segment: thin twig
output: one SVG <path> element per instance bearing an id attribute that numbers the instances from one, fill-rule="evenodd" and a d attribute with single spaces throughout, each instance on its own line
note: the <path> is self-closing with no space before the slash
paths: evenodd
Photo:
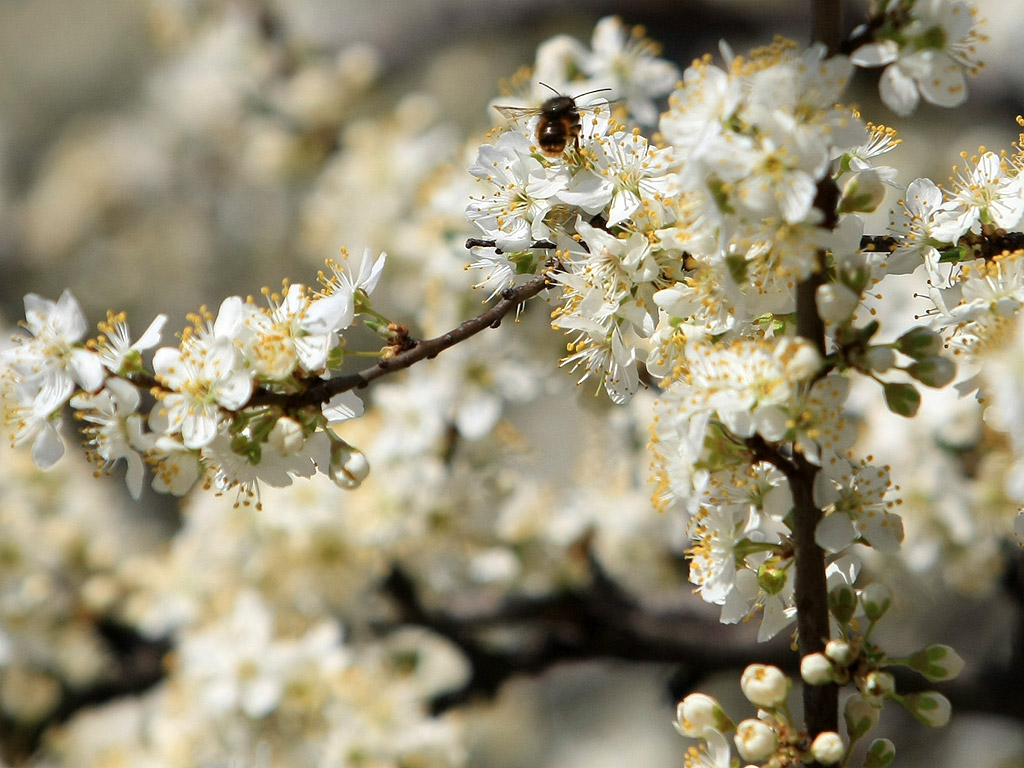
<path id="1" fill-rule="evenodd" d="M 291 394 L 259 391 L 248 401 L 247 406 L 278 406 L 289 410 L 327 402 L 335 395 L 351 390 L 364 387 L 377 378 L 409 367 L 420 360 L 434 357 L 446 349 L 490 327 L 497 327 L 505 316 L 529 299 L 537 295 L 551 284 L 546 276 L 538 276 L 517 287 L 506 289 L 502 294 L 502 299 L 490 309 L 475 317 L 467 320 L 454 329 L 435 338 L 416 342 L 413 347 L 390 358 L 381 360 L 374 365 L 361 371 L 315 382 L 303 392 Z"/>

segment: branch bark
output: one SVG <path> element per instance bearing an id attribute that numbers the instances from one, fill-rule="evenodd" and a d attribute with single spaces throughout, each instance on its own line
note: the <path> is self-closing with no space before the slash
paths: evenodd
<path id="1" fill-rule="evenodd" d="M 842 0 L 812 0 L 812 41 L 826 44 L 829 55 L 834 55 L 839 51 L 842 43 L 843 23 L 842 18 Z"/>
<path id="2" fill-rule="evenodd" d="M 815 532 L 823 513 L 815 504 L 813 496 L 814 483 L 818 468 L 805 459 L 802 454 L 794 453 L 792 460 L 779 467 L 787 476 L 793 499 L 793 538 L 795 569 L 794 599 L 797 611 L 798 645 L 800 657 L 823 651 L 829 636 L 828 596 L 824 552 L 815 542 Z M 821 354 L 825 354 L 825 325 L 817 310 L 816 299 L 817 290 L 825 281 L 825 253 L 819 251 L 815 271 L 798 285 L 796 291 L 796 333 L 811 342 Z M 834 683 L 820 686 L 803 685 L 804 723 L 811 739 L 823 731 L 838 731 L 838 688 Z M 837 0 L 814 0 L 814 35 L 828 35 L 823 40 L 833 53 L 839 42 L 839 4 Z M 827 175 L 819 183 L 814 205 L 824 216 L 821 227 L 833 230 L 838 224 L 837 210 L 840 192 L 832 177 Z"/>

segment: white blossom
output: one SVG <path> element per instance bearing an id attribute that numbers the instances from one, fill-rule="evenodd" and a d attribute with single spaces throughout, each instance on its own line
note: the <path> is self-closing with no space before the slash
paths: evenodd
<path id="1" fill-rule="evenodd" d="M 903 13 L 906 17 L 905 26 L 898 27 L 893 38 L 884 38 L 862 45 L 851 56 L 852 61 L 862 67 L 885 67 L 880 80 L 880 92 L 883 102 L 899 115 L 907 115 L 914 111 L 920 98 L 942 107 L 954 107 L 964 102 L 967 96 L 965 75 L 974 71 L 977 65 L 972 61 L 975 43 L 979 38 L 975 31 L 972 9 L 965 3 L 954 0 L 919 0 L 915 2 L 892 3 L 894 13 Z"/>
<path id="2" fill-rule="evenodd" d="M 252 377 L 242 366 L 242 359 L 233 340 L 210 332 L 201 332 L 187 339 L 182 348 L 163 347 L 157 350 L 153 360 L 155 374 L 168 391 L 162 395 L 162 406 L 166 413 L 168 433 L 181 433 L 185 447 L 191 449 L 200 448 L 212 442 L 227 414 L 220 409 L 236 410 L 247 402 L 253 390 Z"/>

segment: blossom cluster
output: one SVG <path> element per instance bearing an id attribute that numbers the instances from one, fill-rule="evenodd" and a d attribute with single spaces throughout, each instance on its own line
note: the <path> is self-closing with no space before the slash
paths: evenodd
<path id="1" fill-rule="evenodd" d="M 784 551 L 787 480 L 764 459 L 751 462 L 729 438 L 792 445 L 817 466 L 835 467 L 835 486 L 853 494 L 858 482 L 836 462 L 853 443 L 853 432 L 842 417 L 847 386 L 812 344 L 787 336 L 785 319 L 796 310 L 794 286 L 822 268 L 820 253 L 832 252 L 837 279 L 819 292 L 819 307 L 838 324 L 849 322 L 862 290 L 882 277 L 886 263 L 859 255 L 861 224 L 854 212 L 871 210 L 882 201 L 888 171 L 874 168 L 874 158 L 895 146 L 890 133 L 865 127 L 852 109 L 836 105 L 853 71 L 850 61 L 780 41 L 745 60 L 727 50 L 724 70 L 703 59 L 688 69 L 660 121 L 662 146 L 609 152 L 608 141 L 633 147 L 641 140 L 636 133 L 610 130 L 600 115 L 585 119 L 577 146 L 551 161 L 531 149 L 528 136 L 511 130 L 499 136 L 492 150 L 515 144 L 523 163 L 491 161 L 492 148 L 484 146 L 472 171 L 501 192 L 470 204 L 469 216 L 503 253 L 505 276 L 539 267 L 534 239 L 554 241 L 558 262 L 550 278 L 562 291 L 552 324 L 574 333 L 565 362 L 603 380 L 612 400 L 625 401 L 639 388 L 638 361 L 662 381 L 652 431 L 658 506 L 687 510 L 697 553 L 691 573 L 707 600 L 730 607 L 722 614 L 732 621 L 769 604 L 766 616 L 793 616 L 787 601 L 785 556 L 778 583 L 767 593 L 755 577 L 765 560 Z M 828 223 L 819 198 L 828 187 L 835 189 L 835 210 L 848 212 L 842 221 Z M 755 512 L 773 487 L 780 487 L 778 512 Z M 533 189 L 544 191 L 543 203 L 518 207 Z M 822 484 L 822 505 L 843 495 Z M 770 637 L 786 623 L 771 619 L 764 634 Z M 735 488 L 736 507 L 722 504 L 722 495 Z M 485 206 L 501 208 L 489 219 L 476 216 Z M 733 550 L 740 541 L 751 560 Z M 747 573 L 755 583 L 740 588 Z M 496 280 L 492 255 L 489 280 Z"/>
<path id="2" fill-rule="evenodd" d="M 56 302 L 31 294 L 25 298 L 27 335 L 17 336 L 1 354 L 7 396 L 5 417 L 13 445 L 31 443 L 34 461 L 43 469 L 51 467 L 64 453 L 61 425 L 63 409 L 69 404 L 85 427 L 91 453 L 101 468 L 109 471 L 121 458 L 129 465 L 125 478 L 133 498 L 141 496 L 145 462 L 154 469 L 153 488 L 181 496 L 206 474 L 219 492 L 234 490 L 247 502 L 258 493 L 259 481 L 278 488 L 318 472 L 329 475 L 343 487 L 354 487 L 366 474 L 365 459 L 331 430 L 332 426 L 362 413 L 362 403 L 352 392 L 342 392 L 310 408 L 249 404 L 256 391 L 281 395 L 303 391 L 309 379 L 326 378 L 344 356 L 342 333 L 369 307 L 368 298 L 379 279 L 385 256 L 373 259 L 367 250 L 358 264 L 329 262 L 333 274 L 323 277 L 324 290 L 317 294 L 301 284 L 288 285 L 283 295 L 267 292 L 267 308 L 235 296 L 224 300 L 216 316 L 203 311 L 183 333 L 179 347 L 161 347 L 152 353 L 152 371 L 146 368 L 142 353 L 158 345 L 166 318 L 161 314 L 134 343 L 123 315 L 110 314 L 96 339 L 83 340 L 87 325 L 78 302 L 68 290 Z M 139 384 L 151 381 L 155 406 L 144 416 Z"/>
<path id="3" fill-rule="evenodd" d="M 892 604 L 892 593 L 881 583 L 874 583 L 860 590 L 843 583 L 829 591 L 830 612 L 838 628 L 838 637 L 828 641 L 823 651 L 803 656 L 799 670 L 804 686 L 854 683 L 857 690 L 843 702 L 843 714 L 847 739 L 834 731 L 824 731 L 810 738 L 793 719 L 787 702 L 794 682 L 775 666 L 760 664 L 748 665 L 739 681 L 744 697 L 758 708 L 757 716 L 735 723 L 715 698 L 703 693 L 692 693 L 677 704 L 675 727 L 683 736 L 702 740 L 705 744 L 690 749 L 686 762 L 687 768 L 725 768 L 732 765 L 731 750 L 725 734 L 732 733 L 736 749 L 745 764 L 769 766 L 815 761 L 823 765 L 848 764 L 855 745 L 877 725 L 885 702 L 895 701 L 928 727 L 945 726 L 951 713 L 948 698 L 934 691 L 899 695 L 891 667 L 907 666 L 933 683 L 957 677 L 965 663 L 948 645 L 930 645 L 906 657 L 890 658 L 868 638 Z M 875 739 L 868 748 L 865 765 L 883 768 L 895 758 L 895 746 L 887 739 Z M 853 629 L 855 618 L 867 625 L 861 632 Z"/>

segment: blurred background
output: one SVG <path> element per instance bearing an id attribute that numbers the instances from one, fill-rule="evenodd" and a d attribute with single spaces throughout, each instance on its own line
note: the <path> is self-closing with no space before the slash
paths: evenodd
<path id="1" fill-rule="evenodd" d="M 29 291 L 54 299 L 71 287 L 92 322 L 111 309 L 126 309 L 137 334 L 158 311 L 170 315 L 170 329 L 181 329 L 185 313 L 289 279 L 312 284 L 317 269 L 342 246 L 357 255 L 366 247 L 398 253 L 398 264 L 438 258 L 408 219 L 443 165 L 466 165 L 468 148 L 492 125 L 486 105 L 499 94 L 499 82 L 532 63 L 538 43 L 563 33 L 587 42 L 597 19 L 618 12 L 626 24 L 641 24 L 680 68 L 727 40 L 738 53 L 780 34 L 802 41 L 808 35 L 805 4 L 782 0 L 575 2 L 524 0 L 294 0 L 275 2 L 176 0 L 5 0 L 0 3 L 0 319 L 9 327 L 22 315 L 22 297 Z M 599 768 L 630 762 L 650 768 L 681 765 L 687 744 L 671 728 L 674 666 L 589 661 L 514 680 L 500 689 L 494 699 L 467 710 L 471 765 Z M 891 158 L 905 182 L 920 174 L 943 180 L 963 150 L 1010 148 L 1020 130 L 1013 118 L 1024 109 L 1024 9 L 1017 0 L 978 0 L 979 15 L 988 19 L 984 71 L 971 81 L 967 106 L 948 112 L 926 105 L 903 121 L 878 104 L 872 77 L 862 72 L 852 95 L 868 119 L 896 126 L 906 143 Z M 1018 718 L 966 713 L 941 733 L 930 732 L 898 716 L 886 725 L 901 751 L 900 765 L 1024 767 L 1024 731 Z M 1003 598 L 957 596 L 949 600 L 925 581 L 903 614 L 915 634 L 991 660 L 1007 657 L 1014 613 Z M 125 516 L 124 538 L 137 537 L 140 549 L 156 548 L 181 522 L 173 499 L 129 501 L 111 481 L 100 481 Z M 430 328 L 419 312 L 421 276 L 405 268 L 381 297 L 397 318 Z M 737 695 L 734 672 L 700 684 L 727 702 Z M 864 14 L 863 5 L 851 1 L 845 10 L 851 27 Z M 523 413 L 525 433 L 555 441 Z M 480 299 L 471 302 L 439 317 L 459 321 Z M 562 340 L 549 332 L 552 366 Z M 28 467 L 13 482 L 36 483 Z M 882 232 L 885 215 L 871 221 Z M 0 460 L 13 461 L 5 445 Z"/>

